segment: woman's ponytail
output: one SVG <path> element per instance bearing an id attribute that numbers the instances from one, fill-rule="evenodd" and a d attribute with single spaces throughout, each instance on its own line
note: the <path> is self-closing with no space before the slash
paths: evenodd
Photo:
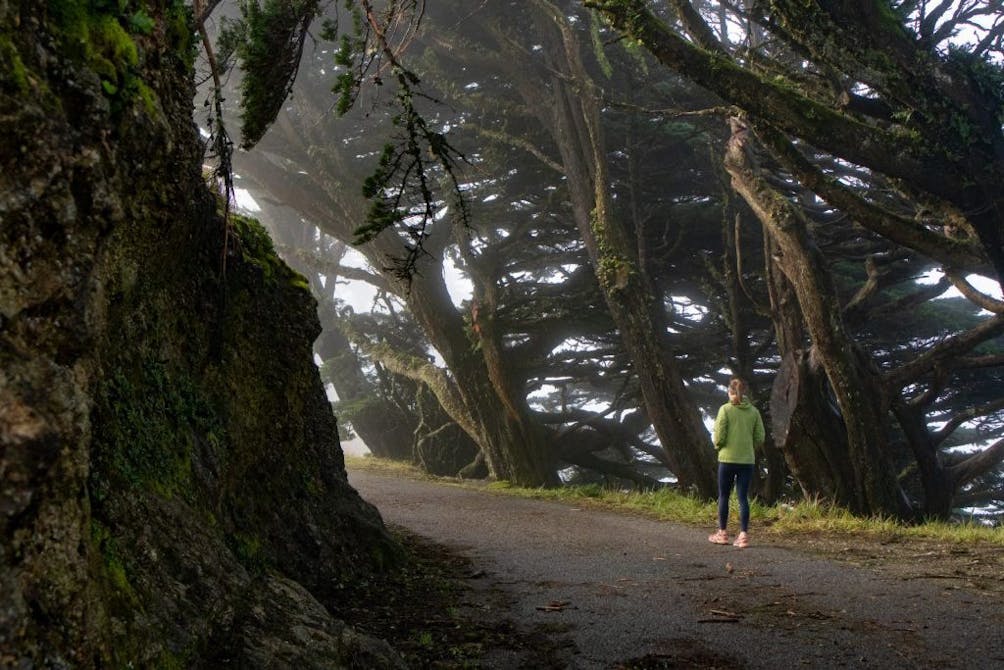
<path id="1" fill-rule="evenodd" d="M 728 390 L 731 402 L 736 405 L 740 404 L 744 395 L 746 394 L 748 388 L 746 382 L 740 378 L 732 378 L 730 381 Z"/>

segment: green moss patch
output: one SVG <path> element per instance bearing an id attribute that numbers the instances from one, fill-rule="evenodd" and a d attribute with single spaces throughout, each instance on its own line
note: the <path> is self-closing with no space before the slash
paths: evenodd
<path id="1" fill-rule="evenodd" d="M 139 601 L 134 589 L 129 580 L 121 552 L 109 529 L 97 521 L 92 519 L 90 531 L 92 545 L 102 560 L 102 570 L 109 584 L 115 593 L 116 597 L 122 600 L 130 606 L 135 606 Z"/>
<path id="2" fill-rule="evenodd" d="M 226 540 L 228 545 L 240 563 L 252 574 L 263 574 L 269 567 L 269 562 L 264 553 L 260 539 L 252 534 L 237 532 L 227 535 Z"/>
<path id="3" fill-rule="evenodd" d="M 280 282 L 285 282 L 292 286 L 309 291 L 309 283 L 305 277 L 289 268 L 276 252 L 273 242 L 267 230 L 256 219 L 235 215 L 231 215 L 231 224 L 236 240 L 236 245 L 244 262 L 257 268 L 268 286 L 278 286 Z"/>
<path id="4" fill-rule="evenodd" d="M 91 475 L 93 492 L 99 499 L 113 487 L 144 487 L 164 497 L 193 496 L 191 462 L 196 445 L 202 443 L 213 449 L 223 442 L 223 429 L 208 400 L 193 381 L 184 375 L 170 371 L 164 363 L 147 360 L 132 370 L 122 368 L 111 374 L 101 391 L 98 402 L 98 417 L 103 429 L 96 437 L 95 454 L 96 465 Z"/>
<path id="5" fill-rule="evenodd" d="M 18 52 L 9 35 L 0 32 L 0 90 L 16 93 L 24 93 L 28 91 L 29 85 L 26 68 Z"/>
<path id="6" fill-rule="evenodd" d="M 90 0 L 86 2 L 76 2 L 72 0 L 50 0 L 49 9 L 56 35 L 61 39 L 64 55 L 85 65 L 99 75 L 103 92 L 121 107 L 134 100 L 140 99 L 149 113 L 157 107 L 150 103 L 151 89 L 143 84 L 139 74 L 141 54 L 133 36 L 149 34 L 155 26 L 155 20 L 137 3 L 130 0 Z"/>

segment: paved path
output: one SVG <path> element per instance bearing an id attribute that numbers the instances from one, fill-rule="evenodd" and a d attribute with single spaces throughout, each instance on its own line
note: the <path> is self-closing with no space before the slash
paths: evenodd
<path id="1" fill-rule="evenodd" d="M 630 659 L 648 659 L 641 667 L 798 668 L 1004 668 L 1004 604 L 993 598 L 946 587 L 935 580 L 906 580 L 757 543 L 745 550 L 708 544 L 708 531 L 619 514 L 506 496 L 474 489 L 350 470 L 349 480 L 365 498 L 377 506 L 387 523 L 400 526 L 467 555 L 486 576 L 470 582 L 477 589 L 500 589 L 511 605 L 507 615 L 523 627 L 544 630 L 567 640 L 560 662 L 564 668 L 609 670 Z M 492 661 L 494 668 L 517 668 L 520 658 L 500 653 Z"/>

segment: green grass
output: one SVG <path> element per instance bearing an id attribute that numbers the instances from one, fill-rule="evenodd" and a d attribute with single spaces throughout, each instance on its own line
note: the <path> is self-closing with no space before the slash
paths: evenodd
<path id="1" fill-rule="evenodd" d="M 954 544 L 967 544 L 980 543 L 1004 546 L 1004 527 L 992 528 L 972 522 L 957 522 L 931 521 L 914 525 L 908 525 L 891 518 L 857 517 L 846 510 L 820 501 L 803 501 L 797 504 L 770 507 L 770 528 L 773 533 L 826 533 L 840 535 L 866 535 L 890 541 L 901 539 L 921 539 Z"/>
<path id="2" fill-rule="evenodd" d="M 344 458 L 347 468 L 369 471 L 420 479 L 439 479 L 425 473 L 415 466 L 401 461 L 397 461 L 375 457 L 370 455 L 360 456 L 345 454 Z M 444 481 L 452 482 L 457 480 L 444 478 Z"/>
<path id="3" fill-rule="evenodd" d="M 1004 546 L 1004 527 L 992 528 L 972 523 L 929 522 L 917 525 L 907 525 L 893 519 L 856 517 L 846 510 L 820 501 L 802 501 L 794 504 L 764 505 L 755 499 L 751 503 L 751 527 L 758 534 L 784 536 L 789 540 L 800 535 L 863 536 L 888 542 L 904 539 L 920 539 L 951 544 L 980 544 Z M 346 456 L 346 463 L 350 468 L 380 472 L 396 476 L 434 480 L 453 485 L 478 486 L 496 494 L 560 502 L 579 506 L 632 513 L 660 520 L 713 528 L 717 515 L 717 505 L 711 501 L 704 501 L 669 490 L 642 492 L 607 489 L 597 485 L 575 486 L 556 488 L 526 488 L 514 486 L 506 482 L 494 482 L 487 485 L 450 478 L 433 477 L 408 464 L 369 456 L 362 457 Z M 735 519 L 738 512 L 734 496 L 730 519 Z"/>

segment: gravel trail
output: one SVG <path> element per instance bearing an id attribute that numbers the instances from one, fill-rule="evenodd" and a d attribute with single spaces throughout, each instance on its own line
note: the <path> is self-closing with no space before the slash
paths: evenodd
<path id="1" fill-rule="evenodd" d="M 1004 606 L 998 598 L 953 587 L 938 579 L 907 579 L 884 572 L 835 562 L 764 543 L 751 527 L 752 547 L 744 550 L 708 544 L 709 531 L 621 514 L 501 495 L 473 488 L 350 470 L 348 479 L 364 498 L 378 507 L 385 521 L 447 546 L 472 560 L 477 575 L 468 582 L 481 595 L 494 594 L 505 607 L 482 605 L 484 616 L 507 616 L 527 630 L 543 631 L 560 649 L 554 666 L 577 669 L 648 668 L 1004 668 Z M 518 652 L 500 649 L 487 662 L 497 668 L 527 667 L 530 662 Z"/>

